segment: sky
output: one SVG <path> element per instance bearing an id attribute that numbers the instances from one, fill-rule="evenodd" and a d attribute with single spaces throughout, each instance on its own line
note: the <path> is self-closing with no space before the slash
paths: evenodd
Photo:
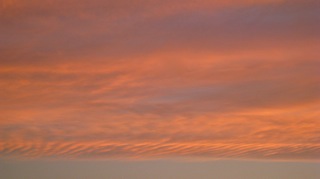
<path id="1" fill-rule="evenodd" d="M 219 178 L 262 178 L 259 173 L 268 178 L 319 178 L 320 139 L 320 4 L 318 0 L 102 0 L 0 0 L 0 167 L 6 169 L 0 175 L 7 178 L 21 178 L 25 172 L 31 170 L 34 178 L 50 178 L 50 173 L 44 174 L 42 167 L 60 170 L 78 171 L 79 176 L 86 171 L 91 177 L 98 178 L 92 165 L 110 172 L 101 172 L 101 178 L 149 178 L 154 175 L 160 178 L 194 178 L 199 175 L 206 179 L 215 174 Z M 135 175 L 132 171 L 134 165 L 140 170 L 150 170 L 150 175 Z M 65 173 L 61 178 L 71 177 Z"/>

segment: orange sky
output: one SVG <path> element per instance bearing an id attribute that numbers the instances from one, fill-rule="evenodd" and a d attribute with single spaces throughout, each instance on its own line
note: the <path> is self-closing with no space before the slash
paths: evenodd
<path id="1" fill-rule="evenodd" d="M 0 156 L 26 158 L 56 158 L 133 159 L 167 158 L 214 159 L 218 158 L 280 160 L 318 160 L 320 151 L 320 92 L 319 29 L 319 2 L 315 0 L 242 0 L 238 1 L 180 0 L 131 1 L 127 0 L 72 0 L 68 1 L 56 0 L 1 0 L 0 6 Z"/>

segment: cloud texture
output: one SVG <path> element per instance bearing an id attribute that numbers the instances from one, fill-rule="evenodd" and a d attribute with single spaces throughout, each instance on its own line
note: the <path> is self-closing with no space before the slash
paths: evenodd
<path id="1" fill-rule="evenodd" d="M 152 1 L 140 0 L 131 1 L 127 0 L 71 0 L 67 1 L 57 0 L 2 0 L 0 6 L 0 153 L 1 157 L 37 157 L 86 158 L 107 159 L 111 158 L 132 159 L 165 158 L 200 158 L 204 159 L 227 158 L 292 160 L 318 160 L 320 151 L 320 82 L 319 37 L 320 3 L 315 0 L 264 0 L 260 1 L 248 0 L 232 1 L 156 0 Z"/>

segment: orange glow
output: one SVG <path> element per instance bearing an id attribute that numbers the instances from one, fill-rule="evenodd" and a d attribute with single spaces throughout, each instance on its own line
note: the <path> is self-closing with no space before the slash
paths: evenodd
<path id="1" fill-rule="evenodd" d="M 87 0 L 73 1 L 42 1 L 3 0 L 0 9 L 1 34 L 0 51 L 0 157 L 45 158 L 89 158 L 102 159 L 115 158 L 124 159 L 181 158 L 214 159 L 219 158 L 291 160 L 318 160 L 320 151 L 320 111 L 319 37 L 315 14 L 314 1 L 255 0 L 227 1 L 179 1 L 117 1 Z"/>

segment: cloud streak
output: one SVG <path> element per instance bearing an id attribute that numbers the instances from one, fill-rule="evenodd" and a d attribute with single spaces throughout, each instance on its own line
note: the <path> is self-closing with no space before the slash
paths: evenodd
<path id="1" fill-rule="evenodd" d="M 319 145 L 315 144 L 243 144 L 219 144 L 185 143 L 169 143 L 165 144 L 159 143 L 96 143 L 87 143 L 83 144 L 79 143 L 47 143 L 43 144 L 31 143 L 25 143 L 23 144 L 12 144 L 2 148 L 1 153 L 7 156 L 30 158 L 36 158 L 40 157 L 45 158 L 51 158 L 86 159 L 127 159 L 132 160 L 154 158 L 168 158 L 168 157 L 177 159 L 181 158 L 188 159 L 205 159 L 209 160 L 225 158 L 241 159 L 245 158 L 266 160 L 264 159 L 301 160 L 314 160 L 314 156 L 319 153 Z"/>
<path id="2" fill-rule="evenodd" d="M 318 43 L 320 26 L 316 23 L 320 18 L 318 1 L 285 1 L 275 0 L 255 1 L 245 0 L 234 3 L 230 1 L 144 1 L 67 1 L 29 1 L 12 0 L 2 1 L 0 19 L 0 56 L 0 155 L 4 157 L 85 158 L 106 159 L 191 158 L 214 159 L 219 158 L 291 160 L 319 160 L 320 140 L 319 122 L 320 88 Z"/>

